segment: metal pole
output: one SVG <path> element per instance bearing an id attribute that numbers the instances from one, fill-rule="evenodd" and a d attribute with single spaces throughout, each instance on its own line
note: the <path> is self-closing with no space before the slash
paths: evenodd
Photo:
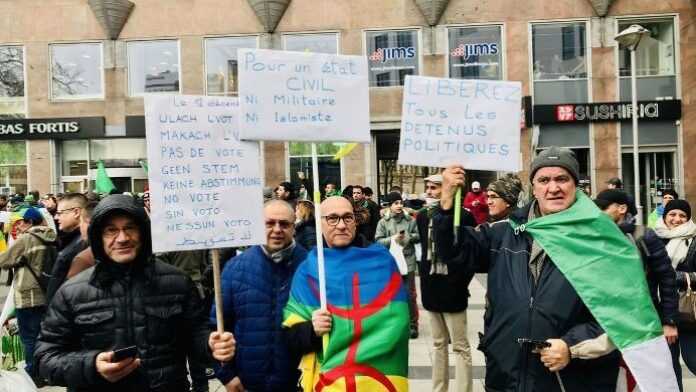
<path id="1" fill-rule="evenodd" d="M 635 52 L 638 46 L 636 45 L 630 49 L 631 71 L 632 116 L 633 153 L 634 181 L 634 195 L 637 213 L 636 222 L 637 226 L 643 226 L 643 208 L 640 195 L 640 179 L 639 174 L 640 170 L 639 163 L 639 151 L 638 128 L 637 88 L 636 85 L 636 57 Z"/>
<path id="2" fill-rule="evenodd" d="M 327 310 L 326 291 L 326 286 L 324 256 L 323 237 L 321 229 L 322 215 L 320 206 L 321 202 L 321 196 L 319 183 L 318 162 L 316 143 L 312 143 L 312 163 L 313 185 L 314 191 L 313 196 L 315 207 L 316 242 L 318 269 L 320 303 L 321 309 Z M 326 340 L 327 335 L 323 335 L 325 336 L 324 340 Z"/>

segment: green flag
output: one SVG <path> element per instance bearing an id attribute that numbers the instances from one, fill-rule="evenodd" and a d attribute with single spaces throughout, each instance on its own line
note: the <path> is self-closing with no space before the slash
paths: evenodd
<path id="1" fill-rule="evenodd" d="M 148 162 L 144 160 L 139 160 L 139 163 L 146 174 L 150 171 L 149 170 Z"/>
<path id="2" fill-rule="evenodd" d="M 109 194 L 111 191 L 116 189 L 116 188 L 107 173 L 104 164 L 101 160 L 97 162 L 97 174 L 95 184 L 95 192 L 102 194 Z"/>
<path id="3" fill-rule="evenodd" d="M 517 232 L 527 231 L 543 249 L 573 287 L 612 341 L 619 349 L 643 392 L 664 391 L 676 391 L 677 386 L 669 349 L 663 335 L 662 326 L 649 292 L 642 261 L 636 248 L 609 217 L 598 209 L 584 193 L 577 191 L 576 201 L 569 209 L 532 220 L 522 226 L 510 221 Z"/>

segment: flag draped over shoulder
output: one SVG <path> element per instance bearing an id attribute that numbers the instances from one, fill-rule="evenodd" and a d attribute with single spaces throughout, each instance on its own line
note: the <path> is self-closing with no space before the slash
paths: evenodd
<path id="1" fill-rule="evenodd" d="M 397 266 L 387 249 L 379 245 L 373 245 L 367 248 L 325 249 L 325 263 L 328 311 L 332 314 L 332 330 L 324 344 L 324 352 L 304 356 L 300 367 L 303 372 L 302 384 L 304 391 L 344 391 L 351 392 L 408 391 L 408 326 L 409 312 L 407 298 Z M 310 321 L 312 312 L 320 307 L 318 286 L 317 255 L 315 248 L 294 274 L 289 301 L 284 312 L 284 325 L 288 327 L 301 322 Z"/>
<path id="2" fill-rule="evenodd" d="M 576 196 L 577 200 L 569 209 L 532 220 L 523 225 L 511 224 L 516 230 L 528 232 L 547 254 L 573 287 L 612 341 L 619 349 L 643 392 L 678 391 L 675 374 L 673 370 L 670 352 L 663 334 L 661 323 L 650 296 L 640 255 L 635 247 L 608 216 L 599 210 L 586 195 L 579 191 Z"/>

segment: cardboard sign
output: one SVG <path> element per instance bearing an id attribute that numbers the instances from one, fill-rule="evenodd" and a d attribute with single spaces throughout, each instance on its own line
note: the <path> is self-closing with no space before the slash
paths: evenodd
<path id="1" fill-rule="evenodd" d="M 407 76 L 405 80 L 400 144 L 398 164 L 443 167 L 452 164 L 460 164 L 469 170 L 520 171 L 520 128 L 521 83 L 480 80 L 447 79 L 415 76 Z"/>
<path id="2" fill-rule="evenodd" d="M 239 65 L 240 137 L 245 140 L 301 141 L 308 142 L 370 142 L 369 101 L 367 63 L 364 57 L 252 49 L 240 49 L 238 53 Z"/>
<path id="3" fill-rule="evenodd" d="M 177 95 L 147 95 L 145 99 L 146 130 L 148 154 L 153 251 L 157 252 L 217 248 L 252 245 L 264 242 L 264 229 L 262 187 L 258 143 L 240 141 L 238 130 L 238 100 L 234 98 L 224 98 Z"/>

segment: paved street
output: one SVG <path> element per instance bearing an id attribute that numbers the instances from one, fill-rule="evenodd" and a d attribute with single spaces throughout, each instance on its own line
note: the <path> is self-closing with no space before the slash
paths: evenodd
<path id="1" fill-rule="evenodd" d="M 409 384 L 411 392 L 426 392 L 432 390 L 430 381 L 432 361 L 432 339 L 427 316 L 422 310 L 420 324 L 420 338 L 410 341 L 409 360 Z M 478 332 L 482 330 L 485 287 L 485 275 L 477 275 L 470 287 L 471 296 L 469 300 L 468 321 L 468 334 L 472 350 L 474 382 L 474 392 L 484 392 L 483 379 L 485 371 L 484 357 L 476 348 L 478 344 Z M 696 391 L 696 378 L 683 366 L 685 391 Z M 216 381 L 211 381 L 211 392 L 225 391 L 223 387 Z M 45 387 L 40 391 L 51 392 L 64 392 L 65 388 L 55 387 Z M 7 290 L 6 286 L 0 286 L 0 299 L 4 300 Z M 454 365 L 454 357 L 450 352 L 450 364 Z M 454 377 L 454 369 L 451 365 L 451 377 Z"/>

